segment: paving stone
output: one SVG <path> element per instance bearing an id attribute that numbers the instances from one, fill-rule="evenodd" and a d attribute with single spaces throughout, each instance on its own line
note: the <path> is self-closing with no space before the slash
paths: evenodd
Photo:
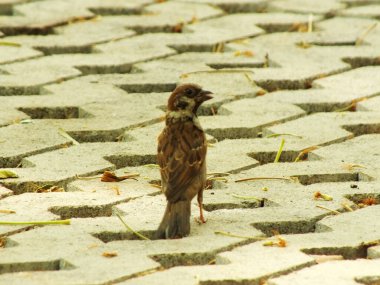
<path id="1" fill-rule="evenodd" d="M 333 0 L 325 0 L 321 2 L 317 2 L 307 1 L 308 2 L 297 0 L 287 1 L 281 0 L 277 0 L 270 3 L 269 8 L 270 9 L 281 11 L 300 13 L 317 14 L 330 14 L 345 8 L 345 5 L 339 1 Z"/>
<path id="2" fill-rule="evenodd" d="M 53 125 L 42 122 L 35 122 L 28 124 L 15 124 L 0 128 L 1 149 L 0 160 L 0 167 L 6 168 L 7 167 L 16 167 L 24 157 L 39 153 L 61 148 L 70 145 L 72 142 L 60 134 L 59 129 Z"/>
<path id="3" fill-rule="evenodd" d="M 0 64 L 4 64 L 27 59 L 41 56 L 43 54 L 42 53 L 36 50 L 30 48 L 24 47 L 1 46 L 0 46 Z M 1 41 L 3 41 L 3 37 L 2 39 L 1 37 Z M 4 40 L 5 42 L 7 38 L 5 38 Z"/>
<path id="4" fill-rule="evenodd" d="M 25 192 L 36 192 L 36 185 L 54 184 L 55 185 L 64 186 L 78 176 L 82 176 L 98 174 L 106 170 L 114 170 L 116 164 L 119 168 L 128 165 L 132 166 L 146 164 L 155 162 L 155 156 L 137 153 L 133 153 L 133 149 L 126 143 L 89 143 L 78 145 L 24 158 L 22 162 L 23 168 L 12 170 L 19 175 L 19 178 L 6 179 L 2 181 L 4 185 L 11 187 L 18 193 Z"/>
<path id="5" fill-rule="evenodd" d="M 11 190 L 4 187 L 0 185 L 0 199 L 2 199 L 13 194 L 13 192 Z"/>
<path id="6" fill-rule="evenodd" d="M 322 112 L 338 110 L 348 110 L 352 102 L 359 101 L 361 106 L 366 105 L 366 100 L 360 103 L 360 100 L 377 96 L 380 90 L 376 85 L 368 84 L 367 79 L 377 77 L 380 69 L 377 67 L 362 67 L 338 74 L 315 80 L 312 85 L 312 89 L 305 90 L 287 91 L 285 90 L 271 93 L 265 96 L 273 100 L 286 102 L 295 104 L 310 112 Z M 377 98 L 374 98 L 367 103 L 368 106 L 374 106 L 364 110 L 372 111 L 380 110 L 372 103 L 372 100 L 376 102 Z"/>
<path id="7" fill-rule="evenodd" d="M 223 105 L 218 111 L 219 116 L 206 117 L 201 122 L 206 132 L 221 140 L 228 138 L 232 139 L 241 138 L 256 137 L 260 131 L 261 132 L 264 127 L 300 117 L 305 114 L 303 110 L 293 105 L 287 105 L 279 103 L 275 101 L 269 101 L 264 98 L 260 98 L 256 99 L 244 99 Z M 242 116 L 242 111 L 246 115 Z"/>
<path id="8" fill-rule="evenodd" d="M 320 159 L 346 162 L 350 164 L 357 164 L 363 169 L 360 169 L 361 174 L 359 178 L 366 180 L 378 179 L 380 176 L 379 162 L 380 158 L 379 147 L 380 143 L 378 134 L 374 134 L 370 135 L 362 135 L 346 141 L 340 144 L 328 146 L 311 152 L 309 156 L 310 160 Z M 349 153 L 346 149 L 350 149 Z M 364 140 L 366 144 L 363 144 Z"/>
<path id="9" fill-rule="evenodd" d="M 70 1 L 55 0 L 53 1 L 40 1 L 13 6 L 13 15 L 0 17 L 2 24 L 0 25 L 0 29 L 6 33 L 4 34 L 33 33 L 41 33 L 45 34 L 51 31 L 52 28 L 59 25 L 69 23 L 72 21 L 87 19 L 95 17 L 95 14 L 89 10 L 102 14 L 135 13 L 140 12 L 145 5 L 153 2 L 149 0 L 134 1 L 122 1 L 116 0 L 105 3 L 97 0 L 89 0 L 78 2 L 70 0 Z"/>
<path id="10" fill-rule="evenodd" d="M 221 16 L 224 14 L 223 11 L 210 5 L 180 2 L 170 1 L 147 6 L 143 10 L 141 15 L 136 15 L 107 17 L 104 21 L 118 22 L 122 26 L 135 30 L 139 33 L 158 32 L 181 32 L 182 26 L 188 23 L 199 21 L 209 18 Z"/>
<path id="11" fill-rule="evenodd" d="M 22 112 L 14 109 L 8 109 L 4 110 L 0 110 L 0 126 L 6 126 L 10 124 L 20 122 L 20 121 L 25 119 L 29 119 L 29 116 Z"/>
<path id="12" fill-rule="evenodd" d="M 7 37 L 3 39 L 8 41 L 21 44 L 23 46 L 28 46 L 42 51 L 46 54 L 61 53 L 73 53 L 82 52 L 80 53 L 90 52 L 92 45 L 100 43 L 133 36 L 135 33 L 130 30 L 126 30 L 123 26 L 114 24 L 104 18 L 97 18 L 87 21 L 79 22 L 56 28 L 54 28 L 54 35 L 45 36 L 40 35 L 30 36 L 30 35 Z"/>
<path id="13" fill-rule="evenodd" d="M 380 5 L 365 5 L 367 6 L 358 7 L 354 7 L 347 9 L 346 9 L 340 13 L 341 15 L 346 16 L 352 17 L 369 18 L 373 18 L 380 19 Z"/>
<path id="14" fill-rule="evenodd" d="M 358 111 L 378 111 L 380 107 L 380 99 L 379 97 L 375 97 L 367 100 L 363 100 L 363 101 L 358 103 L 357 106 Z"/>
<path id="15" fill-rule="evenodd" d="M 358 112 L 354 113 L 348 112 L 343 113 L 318 113 L 278 125 L 266 128 L 262 131 L 264 136 L 272 134 L 281 134 L 288 133 L 304 137 L 308 139 L 314 143 L 314 145 L 327 145 L 333 143 L 340 142 L 353 137 L 353 133 L 358 134 L 376 133 L 378 128 L 379 112 Z M 311 123 L 312 118 L 315 118 L 314 122 L 319 122 L 317 123 Z"/>
<path id="16" fill-rule="evenodd" d="M 333 284 L 356 284 L 360 276 L 360 280 L 366 279 L 371 276 L 378 276 L 378 267 L 380 263 L 379 261 L 371 261 L 361 259 L 363 260 L 347 261 L 339 261 L 320 264 L 309 268 L 303 269 L 298 272 L 292 273 L 287 276 L 277 278 L 269 281 L 267 285 L 294 284 L 311 284 Z M 364 279 L 363 276 L 367 276 Z"/>
<path id="17" fill-rule="evenodd" d="M 373 246 L 368 248 L 368 258 L 373 259 L 379 259 L 380 257 L 380 247 L 378 244 L 377 246 Z"/>
<path id="18" fill-rule="evenodd" d="M 0 4 L 0 147 L 3 159 L 2 167 L 17 173 L 19 177 L 0 180 L 1 221 L 18 221 L 71 219 L 71 224 L 63 226 L 0 226 L 0 284 L 228 284 L 349 284 L 378 282 L 379 201 L 380 197 L 378 155 L 380 126 L 379 89 L 380 37 L 377 12 L 378 0 L 326 0 L 317 2 L 292 0 L 179 0 L 165 1 L 143 0 L 61 0 L 45 1 L 9 0 Z M 141 240 L 124 226 L 116 216 L 119 212 L 130 227 L 152 239 L 167 204 L 160 188 L 160 175 L 156 160 L 156 139 L 163 126 L 163 119 L 169 94 L 179 83 L 194 82 L 215 93 L 214 98 L 200 109 L 199 117 L 207 135 L 208 147 L 207 166 L 209 182 L 204 194 L 204 208 L 207 224 L 197 224 L 199 210 L 196 199 L 192 201 L 191 232 L 188 237 L 172 240 Z M 120 182 L 101 182 L 100 177 L 105 170 L 115 171 L 118 176 L 135 173 L 140 175 Z M 278 242 L 280 233 L 287 246 L 264 246 L 263 242 Z M 331 196 L 332 200 L 316 199 L 317 192 Z M 273 163 L 284 138 L 284 143 L 279 162 Z M 51 186 L 62 187 L 65 192 L 48 192 Z M 115 251 L 116 257 L 102 256 Z M 75 143 L 64 132 L 80 143 Z"/>
<path id="19" fill-rule="evenodd" d="M 267 6 L 267 2 L 266 1 L 258 0 L 252 0 L 254 1 L 246 0 L 238 0 L 234 1 L 224 0 L 177 0 L 181 2 L 187 2 L 206 3 L 208 4 L 217 6 L 229 13 L 248 12 L 260 12 L 264 10 Z"/>

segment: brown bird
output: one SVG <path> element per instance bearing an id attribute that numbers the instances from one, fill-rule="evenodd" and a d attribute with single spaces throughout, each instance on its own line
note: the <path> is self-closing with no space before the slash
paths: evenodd
<path id="1" fill-rule="evenodd" d="M 156 233 L 156 238 L 180 238 L 189 235 L 190 231 L 191 200 L 197 195 L 200 209 L 200 221 L 205 222 L 202 209 L 203 191 L 206 181 L 206 160 L 207 144 L 204 132 L 200 124 L 196 113 L 201 104 L 207 100 L 212 99 L 212 92 L 204 90 L 199 86 L 195 84 L 184 84 L 177 87 L 169 97 L 166 116 L 166 125 L 158 138 L 158 163 L 160 167 L 162 186 L 163 191 L 167 199 L 167 204 L 164 216 Z"/>

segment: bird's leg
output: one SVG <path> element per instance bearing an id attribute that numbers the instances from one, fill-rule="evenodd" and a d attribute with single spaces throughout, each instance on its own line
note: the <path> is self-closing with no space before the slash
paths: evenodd
<path id="1" fill-rule="evenodd" d="M 200 215 L 199 219 L 201 223 L 206 223 L 206 219 L 204 218 L 203 211 L 203 196 L 200 192 L 197 197 L 197 199 L 200 211 Z"/>

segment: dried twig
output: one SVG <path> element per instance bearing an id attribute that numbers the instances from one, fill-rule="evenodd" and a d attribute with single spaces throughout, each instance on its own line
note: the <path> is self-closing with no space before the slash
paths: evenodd
<path id="1" fill-rule="evenodd" d="M 62 220 L 44 221 L 4 221 L 0 221 L 0 225 L 16 225 L 14 226 L 23 225 L 70 225 L 71 221 L 70 219 L 65 219 L 67 220 Z"/>
<path id="2" fill-rule="evenodd" d="M 298 181 L 297 177 L 253 177 L 249 178 L 246 178 L 235 180 L 235 182 L 244 182 L 248 181 L 265 180 L 284 180 L 294 182 L 298 182 Z"/>
<path id="3" fill-rule="evenodd" d="M 364 39 L 371 31 L 375 29 L 378 23 L 376 22 L 374 23 L 368 27 L 365 31 L 363 31 L 361 35 L 357 37 L 356 42 L 355 40 L 355 45 L 357 46 L 362 44 L 364 40 Z"/>
<path id="4" fill-rule="evenodd" d="M 316 205 L 317 208 L 319 208 L 332 212 L 330 213 L 339 214 L 341 213 L 335 210 L 330 209 L 320 205 Z"/>
<path id="5" fill-rule="evenodd" d="M 221 231 L 215 231 L 214 234 L 218 235 L 222 235 L 232 237 L 240 238 L 251 239 L 255 239 L 262 240 L 268 238 L 266 237 L 261 237 L 249 236 L 245 236 L 234 234 L 229 232 Z"/>

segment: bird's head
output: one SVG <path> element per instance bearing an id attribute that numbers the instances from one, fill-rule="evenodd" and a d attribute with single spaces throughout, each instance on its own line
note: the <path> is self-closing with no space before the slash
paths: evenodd
<path id="1" fill-rule="evenodd" d="M 202 89 L 199 85 L 195 84 L 182 84 L 177 87 L 172 93 L 168 101 L 168 111 L 172 112 L 173 111 L 187 111 L 196 114 L 199 107 L 202 103 L 213 98 L 211 95 L 213 93 L 209 91 Z"/>

